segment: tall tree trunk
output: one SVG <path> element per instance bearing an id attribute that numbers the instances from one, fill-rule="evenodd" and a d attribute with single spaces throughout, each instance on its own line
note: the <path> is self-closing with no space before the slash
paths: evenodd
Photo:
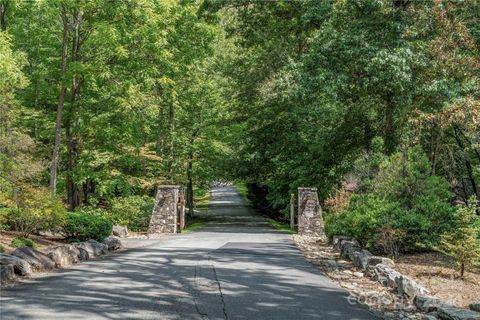
<path id="1" fill-rule="evenodd" d="M 188 156 L 187 173 L 187 201 L 188 212 L 189 216 L 193 216 L 194 212 L 193 203 L 193 179 L 192 175 L 193 171 L 193 152 L 192 148 L 189 152 Z"/>
<path id="2" fill-rule="evenodd" d="M 158 111 L 158 128 L 156 146 L 156 152 L 157 156 L 163 156 L 164 136 L 164 109 L 162 105 L 160 105 Z"/>
<path id="3" fill-rule="evenodd" d="M 10 0 L 3 0 L 1 1 L 0 2 L 0 30 L 2 31 L 6 31 L 7 29 L 7 10 L 9 3 Z"/>
<path id="4" fill-rule="evenodd" d="M 55 130 L 55 138 L 50 170 L 50 189 L 53 194 L 56 193 L 57 175 L 58 166 L 59 158 L 59 154 L 61 139 L 61 133 L 62 117 L 64 109 L 65 96 L 66 88 L 65 80 L 67 67 L 67 59 L 68 29 L 68 21 L 65 10 L 64 12 L 63 10 L 61 16 L 63 24 L 62 50 L 61 57 L 61 84 L 59 97 L 58 101 L 57 110 Z"/>
<path id="5" fill-rule="evenodd" d="M 78 153 L 78 140 L 72 132 L 72 119 L 75 119 L 75 104 L 79 90 L 79 81 L 76 75 L 73 75 L 72 82 L 70 102 L 70 109 L 68 115 L 68 119 L 66 122 L 66 134 L 67 156 L 67 194 L 69 209 L 72 211 L 81 204 L 80 191 L 73 178 L 73 173 L 76 165 L 76 161 Z M 79 53 L 79 30 L 82 17 L 77 11 L 73 16 L 73 36 L 72 47 L 71 62 L 74 63 L 78 61 Z"/>
<path id="6" fill-rule="evenodd" d="M 477 186 L 473 172 L 473 169 L 469 158 L 459 134 L 459 130 L 456 128 L 454 128 L 454 134 L 457 144 L 462 151 L 468 176 L 471 183 L 472 190 L 475 196 L 479 199 L 479 195 Z M 466 198 L 468 198 L 468 196 L 466 193 Z M 469 199 L 464 199 L 467 200 Z"/>
<path id="7" fill-rule="evenodd" d="M 172 183 L 173 183 L 174 179 L 173 165 L 174 159 L 174 129 L 175 131 L 174 119 L 175 115 L 174 104 L 173 93 L 171 99 L 169 106 L 169 119 L 168 117 L 169 125 L 169 146 L 168 163 L 168 167 L 167 171 Z"/>

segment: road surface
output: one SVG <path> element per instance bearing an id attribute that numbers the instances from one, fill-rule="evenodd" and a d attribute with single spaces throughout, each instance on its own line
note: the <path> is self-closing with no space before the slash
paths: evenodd
<path id="1" fill-rule="evenodd" d="M 199 231 L 168 236 L 155 240 L 127 240 L 126 245 L 131 248 L 99 259 L 75 265 L 70 268 L 43 276 L 1 291 L 0 319 L 209 319 L 314 319 L 361 320 L 374 318 L 363 306 L 349 303 L 347 293 L 333 283 L 305 260 L 288 235 L 271 228 L 264 218 L 254 214 L 244 203 L 241 197 L 233 187 L 220 187 L 212 190 L 211 206 L 208 214 L 214 216 L 215 220 Z"/>

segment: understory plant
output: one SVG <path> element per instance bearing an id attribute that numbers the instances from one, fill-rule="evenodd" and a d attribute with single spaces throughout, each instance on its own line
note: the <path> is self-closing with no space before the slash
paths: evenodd
<path id="1" fill-rule="evenodd" d="M 463 279 L 465 271 L 480 262 L 480 240 L 478 236 L 479 229 L 476 227 L 476 223 L 479 219 L 476 215 L 476 213 L 478 202 L 476 198 L 472 197 L 467 205 L 457 207 L 456 215 L 457 227 L 449 233 L 442 235 L 441 244 L 440 248 L 446 253 L 454 258 L 461 277 Z"/>

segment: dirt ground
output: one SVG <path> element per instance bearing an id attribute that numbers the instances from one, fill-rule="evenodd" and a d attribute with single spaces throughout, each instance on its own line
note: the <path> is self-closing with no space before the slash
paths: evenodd
<path id="1" fill-rule="evenodd" d="M 57 236 L 53 235 L 45 236 L 32 235 L 28 237 L 35 242 L 38 246 L 37 250 L 44 252 L 48 246 L 57 245 L 64 243 L 64 241 L 61 236 Z M 9 253 L 13 252 L 16 248 L 12 247 L 11 244 L 12 239 L 18 236 L 22 236 L 21 232 L 9 231 L 0 231 L 0 244 L 2 244 L 5 249 L 5 253 Z"/>
<path id="2" fill-rule="evenodd" d="M 460 279 L 458 271 L 455 270 L 454 261 L 449 257 L 439 253 L 423 253 L 421 254 L 405 255 L 400 257 L 396 262 L 395 269 L 402 273 L 410 276 L 429 290 L 431 294 L 458 306 L 468 308 L 469 303 L 480 303 L 480 269 L 473 272 L 465 272 L 465 279 Z"/>

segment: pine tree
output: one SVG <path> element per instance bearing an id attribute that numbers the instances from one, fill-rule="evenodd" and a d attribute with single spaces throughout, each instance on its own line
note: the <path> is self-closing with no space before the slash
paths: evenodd
<path id="1" fill-rule="evenodd" d="M 469 200 L 469 204 L 465 206 L 461 206 L 457 208 L 457 217 L 458 225 L 451 234 L 443 235 L 441 244 L 444 251 L 448 254 L 455 258 L 458 267 L 460 271 L 460 275 L 463 279 L 465 270 L 479 262 L 480 258 L 480 240 L 478 237 L 478 229 L 473 225 L 476 218 L 476 210 L 478 203 L 477 198 L 473 197 Z"/>

